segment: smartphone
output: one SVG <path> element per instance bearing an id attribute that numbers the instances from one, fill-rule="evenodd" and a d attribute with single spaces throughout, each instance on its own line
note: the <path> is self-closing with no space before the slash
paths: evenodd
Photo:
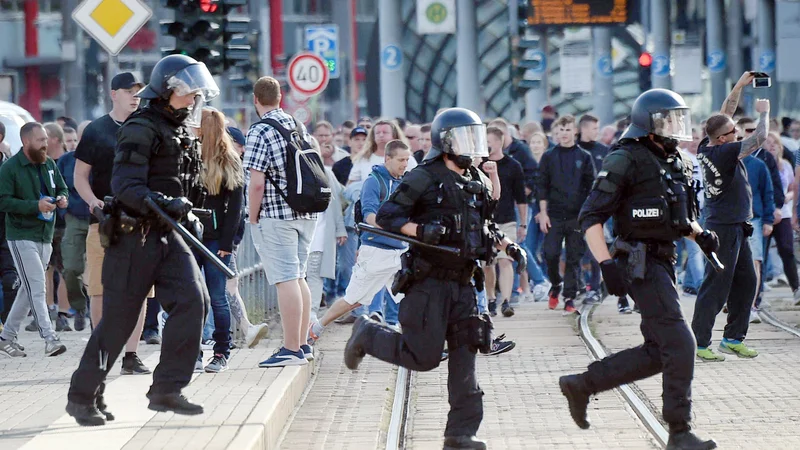
<path id="1" fill-rule="evenodd" d="M 751 72 L 754 77 L 752 84 L 753 88 L 767 88 L 771 87 L 771 79 L 768 74 L 761 72 Z"/>

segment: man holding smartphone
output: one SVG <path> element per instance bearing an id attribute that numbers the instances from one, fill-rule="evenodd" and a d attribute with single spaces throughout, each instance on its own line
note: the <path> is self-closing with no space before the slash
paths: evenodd
<path id="1" fill-rule="evenodd" d="M 770 101 L 761 99 L 756 101 L 755 108 L 759 115 L 759 121 L 754 133 L 741 141 L 737 141 L 735 124 L 731 118 L 737 108 L 742 89 L 756 78 L 753 72 L 745 72 L 724 102 L 720 114 L 713 115 L 706 122 L 706 138 L 699 144 L 698 158 L 703 170 L 706 202 L 704 208 L 705 224 L 708 229 L 716 232 L 719 238 L 719 258 L 726 269 L 718 273 L 707 263 L 705 278 L 699 289 L 691 326 L 697 342 L 697 357 L 702 361 L 713 362 L 724 361 L 724 356 L 713 352 L 710 347 L 713 327 L 717 315 L 727 302 L 729 312 L 723 339 L 719 346 L 720 352 L 737 355 L 742 358 L 755 358 L 759 353 L 743 344 L 749 326 L 750 308 L 755 297 L 757 281 L 751 248 L 748 239 L 754 231 L 750 221 L 753 217 L 753 197 L 743 159 L 754 152 L 765 142 L 769 129 Z"/>

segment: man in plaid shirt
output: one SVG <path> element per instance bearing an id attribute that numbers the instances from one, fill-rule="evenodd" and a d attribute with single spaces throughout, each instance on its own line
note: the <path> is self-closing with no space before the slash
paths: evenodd
<path id="1" fill-rule="evenodd" d="M 276 129 L 267 124 L 257 122 L 248 130 L 244 160 L 244 167 L 249 173 L 248 193 L 249 215 L 253 239 L 269 282 L 276 285 L 285 344 L 268 359 L 260 363 L 259 367 L 280 367 L 290 365 L 304 365 L 313 358 L 312 348 L 305 343 L 311 308 L 311 294 L 305 279 L 309 249 L 320 214 L 296 213 L 287 203 L 273 183 L 284 193 L 287 188 L 285 169 L 288 144 Z M 295 120 L 280 108 L 281 95 L 279 82 L 272 77 L 261 77 L 254 86 L 254 105 L 261 119 L 269 118 L 277 120 L 283 127 L 291 130 L 296 127 Z M 300 126 L 304 138 L 308 139 L 307 131 L 301 122 Z"/>

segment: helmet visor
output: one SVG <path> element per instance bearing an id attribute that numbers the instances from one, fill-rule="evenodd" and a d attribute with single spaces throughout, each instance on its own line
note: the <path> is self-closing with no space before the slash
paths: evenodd
<path id="1" fill-rule="evenodd" d="M 458 156 L 481 157 L 489 157 L 486 129 L 485 124 L 472 125 L 455 127 L 445 132 L 446 137 L 449 141 L 451 152 Z"/>
<path id="2" fill-rule="evenodd" d="M 204 63 L 192 64 L 179 71 L 167 80 L 167 88 L 171 90 L 180 96 L 191 94 L 200 94 L 204 101 L 208 101 L 218 96 L 220 92 L 219 88 Z"/>
<path id="3" fill-rule="evenodd" d="M 692 141 L 691 128 L 691 114 L 689 108 L 681 108 L 658 112 L 651 115 L 653 127 L 653 134 L 667 138 L 671 138 L 682 141 Z"/>

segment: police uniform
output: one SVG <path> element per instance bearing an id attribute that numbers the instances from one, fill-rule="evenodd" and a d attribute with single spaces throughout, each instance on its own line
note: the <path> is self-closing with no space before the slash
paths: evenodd
<path id="1" fill-rule="evenodd" d="M 488 318 L 478 316 L 475 288 L 472 283 L 474 277 L 482 276 L 477 261 L 489 261 L 494 255 L 499 236 L 490 221 L 492 209 L 490 180 L 476 168 L 467 166 L 463 175 L 448 168 L 439 150 L 406 175 L 397 189 L 381 207 L 376 218 L 377 225 L 396 234 L 409 222 L 418 224 L 419 229 L 430 226 L 443 232 L 437 244 L 459 249 L 458 256 L 413 245 L 404 256 L 404 269 L 398 274 L 397 281 L 406 273 L 411 276 L 409 284 L 401 288 L 406 294 L 399 307 L 399 321 L 402 327 L 402 334 L 363 315 L 357 320 L 345 352 L 345 363 L 353 370 L 365 354 L 416 371 L 430 371 L 439 365 L 444 341 L 449 345 L 448 380 L 450 410 L 445 431 L 445 448 L 485 448 L 485 444 L 474 438 L 483 418 L 482 393 L 477 380 L 475 362 L 477 349 L 483 346 L 482 339 L 491 343 Z M 437 125 L 448 117 L 458 117 L 458 107 L 441 113 L 444 117 L 432 124 L 438 138 Z M 474 113 L 468 112 L 475 122 L 481 123 Z M 524 258 L 524 252 L 512 252 L 515 256 Z M 472 161 L 468 157 L 466 166 Z"/>
<path id="2" fill-rule="evenodd" d="M 153 375 L 153 383 L 147 395 L 151 402 L 150 409 L 187 414 L 202 414 L 202 406 L 190 403 L 179 394 L 190 381 L 198 355 L 203 322 L 209 301 L 207 292 L 194 256 L 182 237 L 163 224 L 146 206 L 145 199 L 151 198 L 177 220 L 194 206 L 201 207 L 204 193 L 199 177 L 202 161 L 197 140 L 190 135 L 185 124 L 188 111 L 174 110 L 168 103 L 170 89 L 163 89 L 150 105 L 135 113 L 120 128 L 111 184 L 118 210 L 112 213 L 117 216 L 124 214 L 128 221 L 128 228 L 121 227 L 119 221 L 113 227 L 114 240 L 106 249 L 102 275 L 104 308 L 106 312 L 90 338 L 78 368 L 73 375 L 68 397 L 67 411 L 83 425 L 100 425 L 104 423 L 101 413 L 111 420 L 103 402 L 104 380 L 135 326 L 148 291 L 155 284 L 159 303 L 170 316 L 163 331 L 162 358 Z M 151 78 L 151 86 L 158 82 L 157 65 Z M 189 64 L 198 65 L 191 58 L 180 56 Z"/>
<path id="3" fill-rule="evenodd" d="M 649 113 L 637 133 L 634 113 L 634 125 L 608 155 L 579 216 L 579 221 L 584 231 L 613 217 L 617 252 L 612 251 L 612 261 L 605 261 L 607 270 L 616 274 L 641 310 L 641 331 L 645 341 L 642 345 L 621 351 L 589 365 L 588 370 L 582 374 L 562 377 L 560 383 L 562 391 L 569 400 L 572 417 L 581 428 L 589 428 L 585 409 L 590 395 L 663 373 L 663 416 L 670 429 L 670 449 L 695 449 L 716 448 L 712 441 L 702 442 L 689 432 L 691 416 L 691 384 L 693 376 L 695 349 L 694 337 L 681 312 L 679 295 L 675 285 L 675 241 L 693 233 L 692 223 L 697 217 L 696 196 L 691 192 L 693 163 L 674 148 L 670 151 L 659 147 L 646 135 L 655 133 Z M 680 99 L 674 106 L 668 100 L 661 108 L 686 108 L 681 98 L 669 91 L 658 90 Z"/>

